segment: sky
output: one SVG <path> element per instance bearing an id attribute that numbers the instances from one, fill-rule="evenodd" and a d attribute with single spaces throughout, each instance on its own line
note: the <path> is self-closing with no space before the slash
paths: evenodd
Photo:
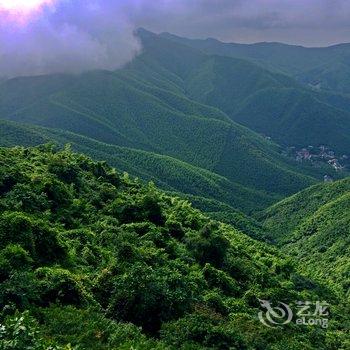
<path id="1" fill-rule="evenodd" d="M 31 75 L 58 72 L 75 72 L 91 69 L 115 69 L 129 61 L 143 49 L 134 34 L 135 28 L 142 27 L 157 32 L 165 31 L 192 38 L 203 38 L 212 37 L 228 42 L 250 43 L 265 41 L 282 42 L 307 46 L 324 46 L 350 41 L 350 0 L 344 0 L 116 0 L 0 0 L 0 76 Z"/>

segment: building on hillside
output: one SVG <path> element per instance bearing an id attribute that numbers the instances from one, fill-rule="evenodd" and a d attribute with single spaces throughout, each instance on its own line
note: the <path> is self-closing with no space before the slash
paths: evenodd
<path id="1" fill-rule="evenodd" d="M 329 182 L 327 183 L 331 182 L 335 182 L 334 181 L 332 177 L 328 175 L 324 175 L 324 182 Z"/>

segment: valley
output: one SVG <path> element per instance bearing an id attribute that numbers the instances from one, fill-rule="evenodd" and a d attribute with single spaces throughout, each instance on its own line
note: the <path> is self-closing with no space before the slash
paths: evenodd
<path id="1" fill-rule="evenodd" d="M 320 48 L 310 48 L 276 43 L 230 44 L 213 39 L 197 40 L 184 38 L 167 33 L 158 34 L 139 28 L 134 34 L 143 49 L 118 70 L 98 69 L 81 72 L 22 76 L 0 80 L 0 326 L 0 349 L 9 350 L 169 350 L 290 349 L 345 350 L 349 348 L 350 234 L 350 115 L 349 44 Z M 302 327 L 293 321 L 267 326 L 259 318 L 268 303 L 296 308 L 303 301 L 314 304 L 325 301 L 331 308 L 327 327 L 308 325 Z M 17 346 L 16 330 L 31 347 Z"/>

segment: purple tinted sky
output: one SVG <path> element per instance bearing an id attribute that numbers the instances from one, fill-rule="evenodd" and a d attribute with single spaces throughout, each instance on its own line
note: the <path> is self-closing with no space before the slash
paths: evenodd
<path id="1" fill-rule="evenodd" d="M 350 0 L 168 0 L 58 0 L 55 9 L 47 9 L 42 16 L 33 20 L 24 27 L 17 26 L 0 13 L 0 75 L 11 75 L 36 74 L 59 71 L 75 71 L 94 68 L 115 68 L 130 60 L 140 49 L 140 45 L 133 35 L 134 29 L 140 26 L 158 32 L 167 31 L 184 36 L 201 38 L 214 37 L 226 41 L 242 42 L 275 41 L 313 46 L 321 46 L 350 41 Z"/>
<path id="2" fill-rule="evenodd" d="M 325 46 L 337 43 L 350 41 L 350 0 L 193 0 L 181 1 L 160 1 L 164 6 L 155 5 L 151 9 L 145 0 L 143 7 L 144 11 L 136 17 L 136 21 L 156 31 L 168 31 L 191 37 L 215 37 L 225 41 L 244 42 L 248 43 L 262 41 L 277 41 L 308 46 Z M 161 16 L 154 15 L 161 12 Z"/>

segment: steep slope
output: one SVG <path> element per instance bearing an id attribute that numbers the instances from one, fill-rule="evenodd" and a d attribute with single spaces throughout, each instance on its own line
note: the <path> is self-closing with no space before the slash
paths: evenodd
<path id="1" fill-rule="evenodd" d="M 169 191 L 176 191 L 183 194 L 191 194 L 206 199 L 215 199 L 230 206 L 247 213 L 261 209 L 278 200 L 279 197 L 271 196 L 265 193 L 251 190 L 207 170 L 199 168 L 171 157 L 134 149 L 105 144 L 83 136 L 58 130 L 15 123 L 0 120 L 0 146 L 14 146 L 18 145 L 33 146 L 54 142 L 61 146 L 69 143 L 74 150 L 85 153 L 97 160 L 105 160 L 122 171 L 125 171 L 146 181 L 153 181 L 162 188 Z"/>
<path id="2" fill-rule="evenodd" d="M 92 155 L 97 159 L 106 159 L 116 163 L 110 153 L 123 154 L 115 165 L 147 180 L 153 179 L 164 188 L 220 201 L 248 213 L 269 205 L 274 201 L 311 185 L 326 173 L 335 174 L 331 169 L 306 167 L 284 157 L 281 153 L 282 149 L 275 144 L 231 120 L 228 115 L 214 106 L 224 109 L 242 124 L 254 127 L 261 133 L 273 132 L 272 136 L 284 146 L 296 141 L 301 146 L 312 143 L 336 143 L 341 151 L 347 152 L 350 140 L 347 130 L 347 112 L 336 110 L 329 104 L 331 100 L 338 105 L 347 106 L 347 101 L 322 94 L 322 101 L 309 94 L 299 91 L 295 82 L 286 76 L 269 72 L 249 62 L 225 57 L 209 56 L 198 51 L 162 38 L 148 32 L 143 32 L 144 52 L 124 69 L 116 72 L 98 71 L 73 76 L 61 75 L 20 78 L 5 81 L 0 84 L 0 118 L 60 130 L 50 134 L 49 138 L 66 142 L 89 145 L 75 149 Z M 61 136 L 65 132 L 73 132 L 74 136 Z M 294 85 L 293 89 L 284 89 L 285 85 Z M 276 106 L 269 103 L 273 96 Z M 264 117 L 258 114 L 265 108 Z M 117 150 L 113 146 L 122 147 Z M 196 179 L 196 173 L 201 175 Z"/>
<path id="3" fill-rule="evenodd" d="M 326 145 L 340 154 L 348 154 L 350 147 L 350 124 L 349 99 L 339 96 L 338 101 L 324 94 L 305 88 L 295 80 L 283 74 L 267 70 L 249 61 L 230 57 L 218 56 L 219 52 L 196 61 L 197 65 L 189 71 L 188 67 L 180 74 L 188 96 L 205 104 L 217 107 L 226 113 L 233 120 L 257 132 L 270 136 L 275 141 L 284 146 L 295 146 L 300 147 Z M 145 55 L 173 73 L 178 74 L 180 64 L 173 59 L 174 52 L 184 49 L 181 40 L 173 41 L 171 46 L 168 42 L 173 40 L 142 31 L 140 33 L 145 49 Z M 164 48 L 160 56 L 155 46 Z M 198 57 L 203 57 L 203 53 L 198 51 Z M 193 47 L 188 48 L 193 54 Z M 282 49 L 282 45 L 277 51 Z"/>
<path id="4" fill-rule="evenodd" d="M 251 239 L 229 226 L 210 220 L 183 200 L 166 195 L 151 184 L 147 186 L 135 181 L 100 162 L 96 163 L 85 156 L 72 153 L 68 150 L 57 152 L 48 147 L 26 149 L 18 148 L 0 150 L 0 305 L 9 305 L 0 315 L 1 330 L 0 344 L 20 344 L 24 347 L 68 349 L 77 346 L 87 350 L 128 349 L 132 348 L 149 350 L 258 348 L 277 349 L 282 347 L 317 349 L 339 349 L 346 346 L 346 323 L 341 323 L 343 315 L 336 310 L 340 305 L 335 296 L 321 285 L 305 284 L 306 279 L 295 272 L 293 264 L 275 249 Z M 328 328 L 298 326 L 292 323 L 276 328 L 267 327 L 258 321 L 259 303 L 258 298 L 291 303 L 306 296 L 314 300 L 327 300 L 334 308 Z M 16 307 L 25 312 L 15 313 Z"/>
<path id="5" fill-rule="evenodd" d="M 256 134 L 230 121 L 226 115 L 216 109 L 191 101 L 187 97 L 145 82 L 127 71 L 119 72 L 92 72 L 74 77 L 74 84 L 70 80 L 64 89 L 60 89 L 48 96 L 37 97 L 26 108 L 16 109 L 16 104 L 11 101 L 12 111 L 2 117 L 9 120 L 34 124 L 73 132 L 109 144 L 148 151 L 168 156 L 221 175 L 230 181 L 255 190 L 268 192 L 278 196 L 293 193 L 313 183 L 313 178 L 304 175 L 304 169 L 298 168 L 295 163 L 289 161 L 280 155 L 280 151 L 276 145 L 268 142 Z M 16 90 L 12 81 L 10 91 L 7 83 L 0 86 L 0 102 L 7 103 Z M 17 78 L 16 83 L 21 86 L 21 80 Z M 275 178 L 275 184 L 271 185 L 271 178 Z M 310 176 L 318 176 L 316 172 Z M 50 75 L 45 78 L 50 81 Z"/>
<path id="6" fill-rule="evenodd" d="M 22 125 L 15 123 L 6 121 L 0 119 L 0 147 L 12 147 L 17 145 L 22 146 L 34 146 L 46 143 L 50 141 L 45 137 L 45 133 L 33 127 Z"/>
<path id="7" fill-rule="evenodd" d="M 319 89 L 331 90 L 348 94 L 350 93 L 350 67 L 349 63 L 350 51 L 350 44 L 343 44 L 321 48 L 308 48 L 300 46 L 288 45 L 280 43 L 268 43 L 246 44 L 224 43 L 214 39 L 200 40 L 194 40 L 183 38 L 167 33 L 162 33 L 162 37 L 175 42 L 183 44 L 210 54 L 239 58 L 248 59 L 270 70 L 279 71 L 296 78 L 301 82 L 315 87 Z"/>
<path id="8" fill-rule="evenodd" d="M 350 177 L 337 182 L 316 185 L 280 202 L 263 212 L 260 217 L 271 238 L 286 252 L 290 254 L 300 262 L 301 269 L 316 279 L 330 281 L 334 288 L 350 298 L 350 258 Z"/>
<path id="9" fill-rule="evenodd" d="M 315 146 L 322 145 L 330 145 L 333 150 L 340 154 L 349 153 L 350 137 L 350 115 L 346 110 L 337 109 L 330 105 L 319 100 L 318 97 L 309 92 L 290 88 L 270 88 L 263 89 L 253 94 L 242 103 L 240 108 L 234 114 L 234 119 L 238 122 L 261 133 L 269 136 L 281 145 L 290 146 L 294 146 L 300 149 L 310 144 Z"/>
<path id="10" fill-rule="evenodd" d="M 290 236 L 296 227 L 300 226 L 304 219 L 315 212 L 320 208 L 329 202 L 331 202 L 348 193 L 350 189 L 350 178 L 346 179 L 330 183 L 321 183 L 304 190 L 290 197 L 285 199 L 262 212 L 259 216 L 260 219 L 264 220 L 265 224 L 271 231 L 272 236 L 276 242 L 288 241 Z"/>
<path id="11" fill-rule="evenodd" d="M 151 181 L 171 194 L 187 199 L 192 202 L 194 207 L 206 212 L 208 216 L 223 222 L 233 225 L 238 229 L 256 239 L 261 239 L 267 235 L 260 224 L 245 214 L 264 209 L 268 205 L 276 202 L 278 198 L 243 187 L 211 172 L 190 165 L 170 157 L 162 156 L 152 153 L 128 148 L 109 145 L 76 134 L 50 129 L 19 124 L 0 120 L 0 147 L 12 147 L 17 145 L 34 146 L 54 143 L 59 146 L 63 147 L 68 144 L 76 151 L 86 154 L 97 160 L 104 159 L 121 171 L 130 173 L 146 182 Z"/>

